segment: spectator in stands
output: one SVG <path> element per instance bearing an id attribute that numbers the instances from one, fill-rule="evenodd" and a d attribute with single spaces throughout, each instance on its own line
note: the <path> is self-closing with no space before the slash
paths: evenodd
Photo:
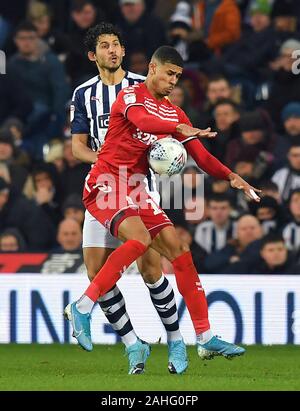
<path id="1" fill-rule="evenodd" d="M 264 195 L 259 203 L 249 202 L 249 208 L 252 214 L 259 220 L 261 225 L 263 229 L 264 234 L 268 234 L 270 232 L 279 232 L 282 226 L 284 217 L 283 210 L 276 200 L 272 197 Z"/>
<path id="2" fill-rule="evenodd" d="M 277 184 L 282 202 L 287 202 L 291 193 L 295 189 L 300 188 L 300 141 L 296 143 L 293 143 L 288 151 L 287 157 L 288 165 L 276 171 L 272 178 L 272 181 Z"/>
<path id="3" fill-rule="evenodd" d="M 58 180 L 58 176 L 54 167 L 50 164 L 41 163 L 36 166 L 33 170 L 32 174 L 33 186 L 34 190 L 33 195 L 33 199 L 37 205 L 37 206 L 42 208 L 52 222 L 55 229 L 61 219 L 61 214 L 60 210 L 61 196 L 60 189 Z"/>
<path id="4" fill-rule="evenodd" d="M 26 143 L 24 140 L 24 132 L 25 127 L 23 122 L 17 118 L 11 117 L 6 120 L 3 124 L 3 129 L 6 129 L 10 134 L 12 138 L 14 145 L 14 164 L 22 166 L 29 169 L 31 165 L 31 159 L 27 151 Z"/>
<path id="5" fill-rule="evenodd" d="M 211 58 L 212 53 L 203 40 L 197 39 L 193 39 L 192 32 L 191 6 L 185 1 L 180 1 L 176 6 L 174 13 L 170 17 L 168 29 L 168 36 L 169 44 L 177 50 L 186 63 L 195 63 L 199 64 L 199 62 L 203 63 L 204 60 Z"/>
<path id="6" fill-rule="evenodd" d="M 206 95 L 206 100 L 203 107 L 202 120 L 203 127 L 210 126 L 214 125 L 213 112 L 216 104 L 219 100 L 226 99 L 232 99 L 233 91 L 230 85 L 228 80 L 222 75 L 217 74 L 210 77 L 208 80 Z"/>
<path id="7" fill-rule="evenodd" d="M 77 194 L 71 194 L 71 195 L 67 197 L 62 207 L 63 213 L 64 218 L 67 219 L 71 218 L 75 220 L 79 223 L 81 227 L 83 226 L 85 209 L 82 202 L 81 197 Z"/>
<path id="8" fill-rule="evenodd" d="M 202 273 L 204 266 L 204 261 L 207 254 L 204 248 L 203 248 L 195 242 L 193 238 L 186 225 L 183 223 L 181 224 L 176 224 L 175 227 L 177 234 L 180 239 L 182 243 L 184 243 L 189 246 L 189 248 L 192 254 L 194 263 L 198 273 Z M 167 259 L 163 257 L 162 260 L 162 269 L 164 273 L 174 273 L 172 265 Z"/>
<path id="9" fill-rule="evenodd" d="M 0 234 L 0 252 L 22 252 L 26 251 L 26 245 L 23 237 L 19 230 L 15 228 L 9 228 L 5 230 Z"/>
<path id="10" fill-rule="evenodd" d="M 75 252 L 81 251 L 82 235 L 80 224 L 75 220 L 71 218 L 64 219 L 59 225 L 57 236 L 57 240 L 59 247 L 52 251 L 71 252 Z"/>
<path id="11" fill-rule="evenodd" d="M 297 34 L 297 25 L 299 17 L 299 13 L 300 9 L 298 0 L 275 0 L 272 8 L 272 12 L 273 24 L 276 31 L 276 38 L 279 45 L 280 45 L 286 40 L 293 37 L 299 39 L 299 31 Z"/>
<path id="12" fill-rule="evenodd" d="M 101 9 L 97 10 L 92 0 L 73 0 L 71 4 L 71 15 L 72 23 L 68 34 L 69 46 L 68 44 L 69 51 L 65 62 L 66 70 L 70 78 L 71 78 L 72 88 L 73 89 L 86 80 L 90 79 L 93 75 L 97 75 L 98 73 L 96 66 L 89 61 L 86 57 L 86 52 L 84 46 L 84 39 L 88 29 L 94 26 L 98 22 L 106 18 Z"/>
<path id="13" fill-rule="evenodd" d="M 278 186 L 274 181 L 270 180 L 265 180 L 259 185 L 259 189 L 263 191 L 260 193 L 260 197 L 269 196 L 275 199 L 278 204 L 282 203 L 281 202 L 281 199 L 279 191 Z"/>
<path id="14" fill-rule="evenodd" d="M 184 216 L 184 220 L 190 232 L 193 236 L 197 227 L 200 223 L 204 221 L 208 218 L 207 205 L 206 199 L 200 195 L 196 195 L 198 196 L 193 196 L 185 200 L 184 205 L 183 212 Z"/>
<path id="15" fill-rule="evenodd" d="M 263 234 L 262 228 L 257 218 L 251 215 L 244 215 L 237 220 L 236 233 L 236 239 L 233 240 L 222 249 L 208 255 L 205 261 L 205 266 L 209 273 L 248 273 L 250 268 L 250 264 L 254 264 L 259 258 L 260 240 Z"/>
<path id="16" fill-rule="evenodd" d="M 148 71 L 148 66 L 149 62 L 146 54 L 144 50 L 134 50 L 129 56 L 129 71 L 133 72 L 134 73 L 146 76 Z"/>
<path id="17" fill-rule="evenodd" d="M 214 130 L 218 132 L 217 139 L 213 139 L 208 142 L 209 151 L 221 161 L 224 162 L 225 158 L 226 148 L 229 142 L 239 137 L 240 135 L 240 129 L 238 121 L 240 117 L 239 109 L 237 105 L 230 99 L 222 99 L 217 101 L 214 108 L 213 112 L 213 116 L 215 124 Z"/>
<path id="18" fill-rule="evenodd" d="M 222 60 L 225 65 L 226 72 L 229 77 L 238 78 L 246 82 L 250 78 L 253 83 L 253 87 L 259 80 L 261 69 L 267 67 L 270 60 L 274 59 L 276 55 L 275 38 L 275 34 L 271 24 L 271 6 L 267 0 L 256 0 L 251 6 L 250 11 L 251 15 L 249 28 L 243 31 L 240 39 L 227 47 L 222 56 Z"/>
<path id="19" fill-rule="evenodd" d="M 300 142 L 300 103 L 296 102 L 291 102 L 286 105 L 283 110 L 281 114 L 281 119 L 284 126 L 284 134 L 278 136 L 274 150 L 274 168 L 277 169 L 281 168 L 285 166 L 287 162 L 287 154 L 289 149 L 293 143 Z"/>
<path id="20" fill-rule="evenodd" d="M 154 51 L 163 44 L 166 44 L 166 36 L 164 24 L 160 18 L 153 14 L 146 12 L 144 0 L 119 0 L 121 15 L 117 18 L 116 23 L 122 32 L 126 46 L 125 64 L 128 63 L 128 57 L 133 51 L 137 50 L 144 49 L 147 54 L 147 58 L 150 59 Z"/>
<path id="21" fill-rule="evenodd" d="M 29 5 L 28 14 L 28 20 L 36 27 L 38 36 L 44 41 L 55 54 L 59 56 L 61 60 L 65 59 L 68 46 L 66 37 L 63 33 L 56 29 L 52 28 L 52 13 L 48 5 L 39 1 L 34 1 Z"/>
<path id="22" fill-rule="evenodd" d="M 82 196 L 82 188 L 84 184 L 84 180 L 90 169 L 90 165 L 83 163 L 79 161 L 73 156 L 72 149 L 72 145 L 71 138 L 64 140 L 63 159 L 64 157 L 64 168 L 60 176 L 64 190 L 63 194 L 63 198 L 67 197 L 71 194 L 76 193 Z"/>
<path id="23" fill-rule="evenodd" d="M 33 107 L 31 99 L 26 91 L 26 89 L 18 77 L 13 76 L 11 73 L 7 73 L 4 75 L 0 75 L 0 126 L 7 120 L 11 118 L 16 118 L 20 120 L 25 121 L 27 117 L 31 112 Z"/>
<path id="24" fill-rule="evenodd" d="M 207 211 L 209 216 L 209 220 L 203 222 L 198 225 L 195 230 L 194 239 L 198 245 L 202 246 L 208 253 L 214 252 L 223 248 L 227 244 L 228 240 L 234 238 L 234 224 L 230 217 L 231 211 L 231 206 L 229 197 L 224 194 L 215 194 L 208 199 L 208 204 Z"/>
<path id="25" fill-rule="evenodd" d="M 241 137 L 230 142 L 229 143 L 226 150 L 225 161 L 226 165 L 250 180 L 255 183 L 264 176 L 265 176 L 273 160 L 272 150 L 275 144 L 275 137 L 271 132 L 268 120 L 263 112 L 256 110 L 256 111 L 243 114 L 240 119 L 239 123 L 241 132 Z"/>
<path id="26" fill-rule="evenodd" d="M 270 114 L 275 124 L 277 124 L 278 120 L 284 107 L 290 102 L 299 100 L 300 90 L 300 76 L 293 72 L 293 65 L 296 61 L 293 57 L 293 52 L 300 49 L 300 41 L 292 38 L 290 38 L 284 42 L 280 48 L 279 56 L 276 60 L 270 63 L 272 71 L 273 79 L 271 84 L 270 97 L 266 104 L 266 107 Z"/>
<path id="27" fill-rule="evenodd" d="M 54 230 L 51 222 L 43 210 L 38 207 L 31 201 L 22 195 L 15 192 L 12 187 L 1 178 L 0 179 L 0 232 L 8 228 L 15 228 L 19 229 L 25 240 L 28 245 L 28 249 L 32 251 L 48 251 L 53 245 L 55 231 Z"/>
<path id="28" fill-rule="evenodd" d="M 200 128 L 202 127 L 201 122 L 201 118 L 198 112 L 194 109 L 190 103 L 188 93 L 186 89 L 182 83 L 177 83 L 177 84 L 173 89 L 169 95 L 169 98 L 171 102 L 181 108 L 187 115 L 194 127 L 198 127 Z"/>
<path id="29" fill-rule="evenodd" d="M 15 42 L 18 49 L 18 53 L 11 57 L 8 63 L 8 72 L 13 76 L 21 80 L 34 105 L 33 111 L 28 119 L 28 136 L 30 134 L 32 154 L 37 158 L 42 158 L 42 147 L 48 140 L 57 135 L 61 134 L 65 118 L 64 106 L 68 96 L 68 87 L 63 66 L 54 54 L 41 47 L 41 43 L 38 38 L 36 28 L 30 23 L 24 22 L 16 29 L 15 38 Z"/>
<path id="30" fill-rule="evenodd" d="M 226 46 L 236 41 L 240 38 L 241 28 L 241 18 L 239 9 L 234 0 L 198 0 L 197 4 L 194 9 L 199 13 L 201 21 L 201 27 L 203 35 L 203 38 L 208 47 L 218 54 L 220 54 Z"/>
<path id="31" fill-rule="evenodd" d="M 10 176 L 12 184 L 17 191 L 21 192 L 24 186 L 26 179 L 28 175 L 28 171 L 22 166 L 17 164 L 17 161 L 15 161 L 15 152 L 16 150 L 14 144 L 12 135 L 10 131 L 6 129 L 0 129 L 0 163 L 5 163 L 8 167 Z"/>
<path id="32" fill-rule="evenodd" d="M 64 159 L 64 152 L 63 154 L 64 148 L 64 143 L 60 140 L 52 140 L 49 145 L 48 153 L 45 156 L 45 162 L 53 164 L 55 167 L 57 172 L 60 174 L 63 172 L 65 166 Z"/>
<path id="33" fill-rule="evenodd" d="M 291 221 L 283 228 L 283 236 L 285 240 L 287 246 L 289 250 L 296 252 L 300 250 L 300 188 L 292 191 L 290 195 L 289 202 L 289 209 L 291 217 Z"/>
<path id="34" fill-rule="evenodd" d="M 281 235 L 275 234 L 269 234 L 263 238 L 261 243 L 260 252 L 261 259 L 255 265 L 253 264 L 251 268 L 251 274 L 300 274 L 300 265 L 296 264 L 294 256 L 289 252 Z"/>

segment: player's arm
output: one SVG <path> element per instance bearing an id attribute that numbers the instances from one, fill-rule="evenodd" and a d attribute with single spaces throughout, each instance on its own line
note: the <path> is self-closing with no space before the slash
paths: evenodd
<path id="1" fill-rule="evenodd" d="M 88 134 L 72 134 L 72 152 L 75 158 L 83 162 L 88 163 L 95 163 L 97 159 L 97 152 L 95 152 L 90 148 L 87 146 L 88 138 Z"/>
<path id="2" fill-rule="evenodd" d="M 209 152 L 203 145 L 198 138 L 193 137 L 187 138 L 183 137 L 178 132 L 175 136 L 184 144 L 188 152 L 193 158 L 199 167 L 204 171 L 215 178 L 225 180 L 229 180 L 232 187 L 234 188 L 243 190 L 247 197 L 258 202 L 260 201 L 260 199 L 255 192 L 261 192 L 261 190 L 255 188 L 249 184 L 237 174 L 233 172 Z M 190 126 L 191 124 L 189 120 L 182 110 L 181 115 L 182 115 L 181 120 Z"/>
<path id="3" fill-rule="evenodd" d="M 83 162 L 90 163 L 94 163 L 97 159 L 97 152 L 94 152 L 87 144 L 90 127 L 83 96 L 81 93 L 80 89 L 75 91 L 73 96 L 72 101 L 70 108 L 70 116 L 72 139 L 72 151 L 75 158 Z"/>
<path id="4" fill-rule="evenodd" d="M 128 107 L 125 111 L 125 115 L 128 120 L 136 126 L 140 131 L 152 134 L 173 134 L 179 132 L 183 135 L 187 137 L 193 136 L 204 137 L 215 137 L 216 133 L 210 131 L 210 128 L 203 130 L 195 128 L 190 125 L 184 124 L 179 124 L 176 122 L 162 120 L 154 114 L 149 113 L 143 105 L 139 104 L 140 105 L 132 105 Z"/>

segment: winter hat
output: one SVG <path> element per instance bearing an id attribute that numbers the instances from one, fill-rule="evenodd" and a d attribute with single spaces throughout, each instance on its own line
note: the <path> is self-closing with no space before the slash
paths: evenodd
<path id="1" fill-rule="evenodd" d="M 287 120 L 292 117 L 299 117 L 300 119 L 300 102 L 290 102 L 292 103 L 288 103 L 283 109 L 281 115 L 282 121 L 284 122 Z"/>
<path id="2" fill-rule="evenodd" d="M 251 5 L 250 10 L 250 14 L 252 15 L 258 13 L 270 16 L 272 8 L 268 0 L 257 0 Z"/>

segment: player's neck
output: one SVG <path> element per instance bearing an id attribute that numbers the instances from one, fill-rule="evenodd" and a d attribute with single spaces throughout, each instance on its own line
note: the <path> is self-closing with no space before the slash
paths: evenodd
<path id="1" fill-rule="evenodd" d="M 146 78 L 145 83 L 146 86 L 149 92 L 156 100 L 160 101 L 164 100 L 165 96 L 163 96 L 159 94 L 158 95 L 156 91 L 152 84 L 151 80 L 148 78 Z"/>
<path id="2" fill-rule="evenodd" d="M 115 85 L 121 83 L 121 82 L 124 78 L 126 72 L 121 68 L 123 67 L 119 67 L 115 72 L 112 72 L 106 69 L 99 69 L 99 74 L 103 83 L 106 85 Z"/>

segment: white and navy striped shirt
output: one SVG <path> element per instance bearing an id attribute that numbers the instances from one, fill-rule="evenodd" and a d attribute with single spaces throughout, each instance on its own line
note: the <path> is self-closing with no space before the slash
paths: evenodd
<path id="1" fill-rule="evenodd" d="M 288 223 L 284 228 L 282 233 L 286 244 L 287 248 L 292 251 L 299 251 L 300 249 L 300 223 L 297 223 L 295 221 Z"/>
<path id="2" fill-rule="evenodd" d="M 120 90 L 124 88 L 144 81 L 145 77 L 131 72 L 127 72 L 121 82 L 115 85 L 107 85 L 103 83 L 99 75 L 94 77 L 77 87 L 73 94 L 71 108 L 71 130 L 72 134 L 89 134 L 88 144 L 95 152 L 103 144 L 108 127 L 111 109 L 112 105 L 115 101 Z"/>
<path id="3" fill-rule="evenodd" d="M 103 144 L 108 128 L 111 108 L 116 99 L 119 91 L 127 87 L 145 81 L 145 77 L 141 75 L 126 71 L 125 75 L 122 81 L 115 85 L 107 85 L 102 82 L 100 75 L 94 77 L 80 85 L 76 88 L 73 94 L 70 110 L 71 134 L 88 134 L 88 145 L 93 151 L 97 151 Z M 148 191 L 156 202 L 160 203 L 160 197 L 156 188 L 155 175 L 150 169 L 147 178 Z"/>
<path id="4" fill-rule="evenodd" d="M 209 253 L 219 250 L 226 246 L 228 239 L 235 237 L 235 223 L 230 220 L 226 226 L 221 229 L 217 227 L 213 221 L 209 220 L 203 222 L 198 225 L 195 231 L 194 238 L 197 244 L 198 244 L 203 248 Z"/>

